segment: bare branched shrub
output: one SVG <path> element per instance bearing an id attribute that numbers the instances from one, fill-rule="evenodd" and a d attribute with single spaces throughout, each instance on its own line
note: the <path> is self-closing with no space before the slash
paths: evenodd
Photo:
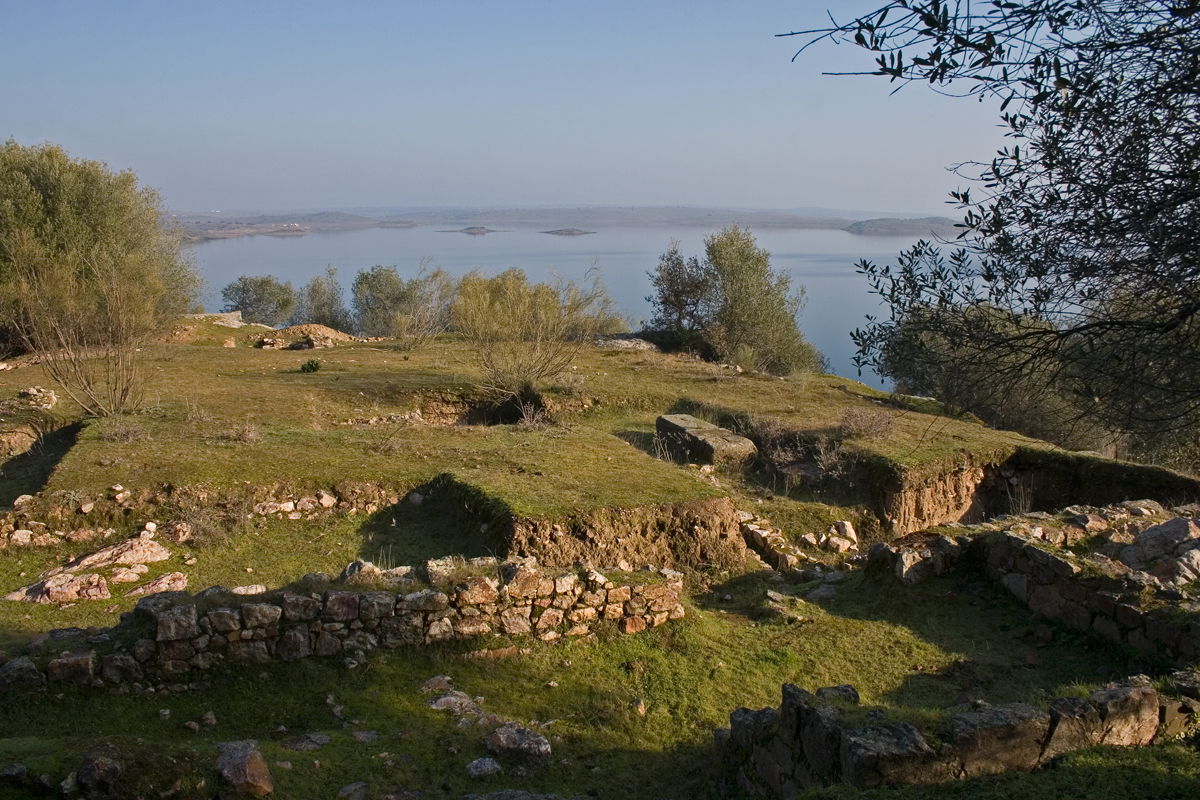
<path id="1" fill-rule="evenodd" d="M 523 271 L 513 269 L 491 278 L 474 273 L 462 279 L 452 309 L 452 326 L 474 346 L 477 360 L 484 374 L 484 388 L 498 399 L 517 397 L 528 399 L 535 395 L 537 384 L 563 373 L 588 339 L 624 326 L 605 290 L 593 274 L 591 284 L 584 287 L 560 279 L 553 283 L 530 284 Z"/>
<path id="2" fill-rule="evenodd" d="M 894 416 L 884 409 L 872 408 L 853 407 L 845 411 L 840 422 L 839 429 L 843 437 L 870 440 L 884 437 L 891 432 L 894 424 Z"/>
<path id="3" fill-rule="evenodd" d="M 261 432 L 257 426 L 250 422 L 245 423 L 225 431 L 219 436 L 223 441 L 234 443 L 250 444 L 260 442 L 263 438 Z"/>
<path id="4" fill-rule="evenodd" d="M 846 476 L 850 468 L 850 457 L 840 442 L 828 437 L 819 437 L 813 445 L 812 455 L 815 465 L 820 469 L 827 479 L 837 480 Z"/>
<path id="5" fill-rule="evenodd" d="M 212 421 L 212 415 L 204 408 L 200 404 L 195 398 L 184 398 L 184 420 L 188 423 L 195 425 L 208 423 Z"/>

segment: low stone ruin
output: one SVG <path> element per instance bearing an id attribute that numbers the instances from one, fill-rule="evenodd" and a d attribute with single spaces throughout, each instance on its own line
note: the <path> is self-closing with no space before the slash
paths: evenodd
<path id="1" fill-rule="evenodd" d="M 588 636 L 596 625 L 608 624 L 625 634 L 637 633 L 684 616 L 682 575 L 668 571 L 638 575 L 639 580 L 617 583 L 595 571 L 548 573 L 529 558 L 499 564 L 498 579 L 485 574 L 460 575 L 446 591 L 433 586 L 367 591 L 332 589 L 322 592 L 275 592 L 247 599 L 215 587 L 194 597 L 179 592 L 147 596 L 114 630 L 53 632 L 45 638 L 49 651 L 45 657 L 33 652 L 0 665 L 0 691 L 39 689 L 56 682 L 144 690 L 177 685 L 224 662 L 263 663 L 275 660 L 292 661 L 313 656 L 346 656 L 357 664 L 370 649 L 420 645 L 499 634 L 535 636 L 542 641 Z"/>
<path id="2" fill-rule="evenodd" d="M 868 563 L 891 572 L 904 583 L 911 583 L 961 567 L 979 569 L 1037 614 L 1115 643 L 1185 664 L 1200 657 L 1200 599 L 1193 594 L 1191 561 L 1200 555 L 1200 527 L 1188 516 L 1160 521 L 1150 514 L 1167 514 L 1159 505 L 1143 501 L 1081 513 L 1072 508 L 1061 519 L 1045 513 L 1011 521 L 999 531 L 997 523 L 966 527 L 960 535 L 919 535 L 872 548 Z M 1081 556 L 1054 543 L 1079 545 L 1090 536 L 1103 542 L 1096 551 Z"/>
<path id="3" fill-rule="evenodd" d="M 690 462 L 723 466 L 740 466 L 753 459 L 757 454 L 757 448 L 751 440 L 687 414 L 672 414 L 658 417 L 656 421 L 656 432 L 659 438 L 680 457 Z"/>
<path id="4" fill-rule="evenodd" d="M 1077 697 L 1055 698 L 1044 708 L 1025 703 L 979 706 L 953 715 L 931 736 L 904 722 L 888 722 L 879 710 L 866 714 L 877 719 L 864 725 L 852 722 L 851 706 L 858 703 L 857 692 L 848 686 L 819 689 L 815 695 L 791 684 L 783 686 L 781 707 L 758 710 L 739 708 L 730 715 L 731 728 L 718 730 L 715 737 L 726 783 L 726 796 L 761 798 L 792 798 L 803 789 L 844 783 L 859 788 L 930 783 L 1034 768 L 1068 752 L 1100 745 L 1140 746 L 1181 736 L 1200 712 L 1200 673 L 1182 674 L 1177 684 L 1191 695 L 1179 699 L 1163 695 L 1139 678 L 1091 692 L 1087 700 Z"/>

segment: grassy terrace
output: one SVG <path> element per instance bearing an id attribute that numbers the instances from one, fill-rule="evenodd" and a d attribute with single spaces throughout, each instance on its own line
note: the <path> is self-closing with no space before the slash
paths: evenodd
<path id="1" fill-rule="evenodd" d="M 625 441 L 651 430 L 654 417 L 688 400 L 775 420 L 812 436 L 834 430 L 850 407 L 878 409 L 882 393 L 834 376 L 792 380 L 740 375 L 690 359 L 654 354 L 585 350 L 574 369 L 548 390 L 548 397 L 569 407 L 587 403 L 591 412 L 564 416 L 565 427 L 532 432 L 505 427 L 351 426 L 345 420 L 387 416 L 441 403 L 470 403 L 478 377 L 463 346 L 445 341 L 408 356 L 378 344 L 345 345 L 322 351 L 267 351 L 213 347 L 209 341 L 232 331 L 201 325 L 190 337 L 204 344 L 157 345 L 147 351 L 144 391 L 149 406 L 137 416 L 90 423 L 50 478 L 46 490 L 98 491 L 114 483 L 132 486 L 203 483 L 228 487 L 243 482 L 326 486 L 345 479 L 381 479 L 416 484 L 442 471 L 458 473 L 507 500 L 521 513 L 551 514 L 574 508 L 645 504 L 707 495 L 701 485 L 631 449 Z M 893 408 L 889 435 L 872 441 L 849 441 L 848 446 L 885 459 L 904 469 L 949 465 L 964 454 L 1008 454 L 1020 447 L 1045 447 L 1031 439 L 944 417 Z M 0 374 L 0 393 L 48 382 L 37 366 Z M 298 366 L 315 356 L 324 364 L 318 373 L 300 374 Z M 5 471 L 9 494 L 20 488 Z"/>

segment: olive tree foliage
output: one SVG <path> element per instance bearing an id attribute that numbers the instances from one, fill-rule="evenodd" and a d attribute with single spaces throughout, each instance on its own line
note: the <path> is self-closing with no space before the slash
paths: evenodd
<path id="1" fill-rule="evenodd" d="M 1010 140 L 990 161 L 959 168 L 972 185 L 951 195 L 964 213 L 960 238 L 950 251 L 923 241 L 892 264 L 860 263 L 858 268 L 891 308 L 888 319 L 872 319 L 855 334 L 859 364 L 886 368 L 885 354 L 895 354 L 899 327 L 926 329 L 941 340 L 958 342 L 953 361 L 986 360 L 997 365 L 989 381 L 999 389 L 1032 375 L 1053 375 L 1074 395 L 1076 407 L 1110 427 L 1150 437 L 1198 427 L 1200 414 L 1200 214 L 1200 3 L 1195 0 L 1041 0 L 978 2 L 935 0 L 893 0 L 870 14 L 818 30 L 799 31 L 807 47 L 823 41 L 849 42 L 876 54 L 874 73 L 897 83 L 924 82 L 939 92 L 996 101 Z"/>
<path id="2" fill-rule="evenodd" d="M 277 327 L 288 321 L 297 305 L 298 299 L 295 291 L 289 282 L 282 282 L 272 275 L 262 276 L 243 275 L 224 287 L 221 292 L 225 304 L 222 309 L 227 312 L 240 310 L 244 321 Z"/>
<path id="3" fill-rule="evenodd" d="M 648 298 L 654 309 L 651 327 L 663 333 L 676 344 L 710 357 L 747 368 L 779 375 L 823 369 L 824 358 L 803 336 L 796 321 L 805 300 L 803 287 L 793 289 L 789 275 L 771 268 L 769 252 L 758 246 L 750 231 L 734 225 L 705 238 L 705 260 L 682 257 L 677 241 L 662 255 L 655 271 L 649 274 L 656 294 Z"/>
<path id="4" fill-rule="evenodd" d="M 511 269 L 491 278 L 474 271 L 461 279 L 451 309 L 452 327 L 472 345 L 485 380 L 483 387 L 499 401 L 515 398 L 523 403 L 535 398 L 538 384 L 564 372 L 583 346 L 596 336 L 625 330 L 624 322 L 613 310 L 613 303 L 599 280 L 593 275 L 590 283 L 582 286 L 560 279 L 552 283 L 530 283 L 522 270 Z"/>
<path id="5" fill-rule="evenodd" d="M 353 326 L 353 319 L 345 303 L 343 290 L 338 280 L 336 268 L 329 266 L 324 275 L 314 276 L 298 293 L 296 305 L 292 318 L 293 324 L 318 324 L 340 331 L 347 331 Z"/>
<path id="6" fill-rule="evenodd" d="M 140 400 L 138 349 L 175 317 L 192 308 L 200 282 L 183 255 L 179 236 L 164 227 L 159 195 L 139 183 L 132 171 L 114 172 L 101 162 L 74 159 L 58 145 L 22 146 L 9 139 L 0 149 L 0 320 L 24 347 L 39 354 L 47 372 L 88 415 L 110 415 L 134 409 Z"/>
<path id="7" fill-rule="evenodd" d="M 427 270 L 423 267 L 416 277 L 408 279 L 401 277 L 395 268 L 377 265 L 368 270 L 359 270 L 352 287 L 352 302 L 358 329 L 365 335 L 396 339 L 404 349 L 415 349 L 449 328 L 451 304 L 456 290 L 455 281 L 442 269 Z"/>

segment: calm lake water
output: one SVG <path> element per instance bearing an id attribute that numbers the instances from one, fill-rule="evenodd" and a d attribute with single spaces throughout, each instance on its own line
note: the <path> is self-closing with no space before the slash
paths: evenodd
<path id="1" fill-rule="evenodd" d="M 706 229 L 627 228 L 602 230 L 587 236 L 563 237 L 522 230 L 474 236 L 421 227 L 409 229 L 373 229 L 292 237 L 263 236 L 201 242 L 192 247 L 193 257 L 206 282 L 204 299 L 207 310 L 216 311 L 221 307 L 220 288 L 243 274 L 270 274 L 299 287 L 332 264 L 347 290 L 357 271 L 377 264 L 394 266 L 404 275 L 417 275 L 423 260 L 458 276 L 475 269 L 491 274 L 515 267 L 523 268 L 532 280 L 544 280 L 555 275 L 578 280 L 595 264 L 621 312 L 635 324 L 648 317 L 650 285 L 647 275 L 673 238 L 680 241 L 684 255 L 701 255 Z M 807 302 L 799 320 L 803 331 L 829 359 L 834 372 L 878 386 L 882 383 L 874 374 L 859 376 L 850 361 L 854 351 L 848 332 L 861 325 L 867 314 L 884 314 L 878 298 L 869 294 L 864 279 L 852 267 L 861 258 L 888 260 L 913 243 L 915 237 L 862 237 L 835 230 L 768 230 L 754 231 L 759 244 L 771 253 L 774 268 L 786 270 L 807 293 Z"/>

